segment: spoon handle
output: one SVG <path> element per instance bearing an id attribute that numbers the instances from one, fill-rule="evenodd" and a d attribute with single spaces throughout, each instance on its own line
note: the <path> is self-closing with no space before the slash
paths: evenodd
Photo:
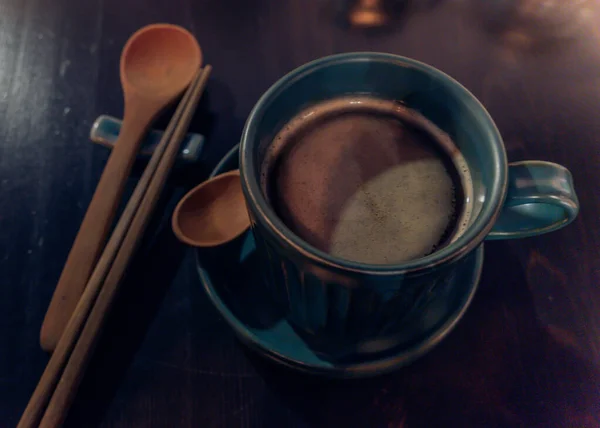
<path id="1" fill-rule="evenodd" d="M 131 119 L 124 124 L 119 139 L 108 160 L 79 229 L 58 282 L 41 328 L 40 337 L 41 347 L 47 351 L 53 351 L 76 306 L 94 267 L 104 246 L 122 195 L 124 187 L 136 157 L 140 143 L 153 117 L 146 109 L 131 110 Z"/>

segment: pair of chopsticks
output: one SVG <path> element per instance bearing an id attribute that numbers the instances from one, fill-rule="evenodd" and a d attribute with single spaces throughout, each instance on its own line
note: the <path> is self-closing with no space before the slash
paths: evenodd
<path id="1" fill-rule="evenodd" d="M 200 69 L 186 92 L 124 210 L 90 278 L 74 312 L 62 335 L 22 416 L 17 428 L 54 427 L 61 426 L 73 401 L 107 315 L 129 262 L 139 243 L 148 223 L 178 152 L 179 148 L 207 82 L 212 67 L 208 65 Z"/>

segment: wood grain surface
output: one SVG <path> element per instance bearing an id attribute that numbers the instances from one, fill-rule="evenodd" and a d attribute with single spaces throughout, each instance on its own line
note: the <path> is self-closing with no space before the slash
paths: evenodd
<path id="1" fill-rule="evenodd" d="M 385 9 L 390 15 L 387 27 L 367 31 L 349 25 L 346 18 L 354 2 L 339 0 L 174 0 L 0 0 L 0 427 L 14 427 L 49 358 L 39 347 L 39 328 L 70 247 L 108 155 L 106 149 L 88 142 L 89 128 L 99 114 L 123 114 L 117 64 L 123 43 L 138 27 L 155 21 L 184 25 L 196 35 L 214 72 L 192 129 L 208 136 L 208 146 L 200 166 L 177 168 L 148 235 L 134 263 L 67 422 L 69 427 L 480 427 L 599 427 L 600 417 L 600 0 L 563 2 L 573 5 L 551 13 L 541 7 L 543 0 L 481 0 L 391 1 Z M 247 351 L 212 307 L 199 284 L 192 253 L 176 241 L 169 228 L 168 216 L 184 191 L 201 181 L 220 157 L 239 140 L 244 121 L 259 96 L 280 76 L 305 62 L 332 53 L 365 50 L 392 52 L 425 61 L 455 77 L 477 96 L 492 114 L 505 140 L 509 160 L 542 159 L 561 163 L 572 170 L 581 203 L 581 214 L 573 225 L 553 234 L 519 241 L 487 243 L 483 278 L 473 304 L 455 330 L 431 354 L 394 374 L 360 382 L 328 382 L 282 370 Z M 127 188 L 130 193 L 143 165 L 138 165 Z"/>

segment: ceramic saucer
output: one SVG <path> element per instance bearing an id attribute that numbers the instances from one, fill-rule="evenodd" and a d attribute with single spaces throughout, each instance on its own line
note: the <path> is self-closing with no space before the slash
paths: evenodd
<path id="1" fill-rule="evenodd" d="M 313 352 L 281 314 L 277 313 L 267 296 L 260 264 L 257 260 L 252 233 L 248 232 L 234 244 L 212 252 L 197 250 L 197 266 L 202 284 L 213 304 L 244 343 L 267 358 L 291 368 L 313 374 L 342 378 L 366 377 L 385 373 L 410 363 L 430 350 L 450 332 L 467 309 L 477 287 L 482 269 L 483 251 L 482 245 L 457 274 L 462 275 L 461 289 L 454 292 L 451 299 L 443 308 L 431 309 L 432 313 L 427 310 L 422 314 L 422 326 L 419 335 L 384 352 L 358 355 L 353 358 L 346 358 L 342 361 L 333 361 L 325 359 Z M 213 170 L 212 176 L 238 168 L 238 148 L 236 145 Z"/>

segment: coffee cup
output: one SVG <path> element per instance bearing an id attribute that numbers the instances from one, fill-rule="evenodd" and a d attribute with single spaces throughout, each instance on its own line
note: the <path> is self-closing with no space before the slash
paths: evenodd
<path id="1" fill-rule="evenodd" d="M 542 161 L 522 161 L 509 164 L 500 133 L 487 111 L 471 93 L 451 77 L 428 65 L 408 58 L 384 53 L 348 53 L 322 58 L 302 66 L 280 79 L 260 98 L 247 120 L 242 136 L 239 155 L 241 180 L 258 252 L 263 260 L 269 290 L 292 326 L 323 356 L 339 358 L 359 350 L 378 352 L 394 345 L 398 332 L 410 329 L 411 323 L 419 322 L 419 314 L 432 305 L 443 306 L 449 290 L 460 280 L 459 267 L 470 260 L 485 240 L 523 238 L 550 232 L 566 226 L 577 217 L 579 206 L 570 172 L 564 166 Z M 314 112 L 333 111 L 332 103 L 347 99 L 348 114 L 356 113 L 355 105 L 365 106 L 364 98 L 381 102 L 382 108 L 399 112 L 407 120 L 431 125 L 431 133 L 452 143 L 447 152 L 454 156 L 454 164 L 461 174 L 460 212 L 453 216 L 452 232 L 444 237 L 444 243 L 418 256 L 382 262 L 349 257 L 328 250 L 292 224 L 278 209 L 268 191 L 272 178 L 264 166 L 280 139 L 300 117 L 304 125 Z M 431 196 L 437 189 L 424 187 L 418 200 L 439 203 L 441 195 Z M 301 188 L 299 202 L 295 207 L 311 203 L 311 192 Z M 402 243 L 404 235 L 388 233 L 385 239 Z M 352 120 L 345 132 L 353 132 L 359 122 Z M 404 194 L 391 207 L 400 206 L 409 193 Z M 287 184 L 310 182 L 313 175 Z M 336 185 L 335 179 L 328 175 L 328 189 Z M 320 215 L 317 210 L 307 215 L 308 221 Z M 342 183 L 353 178 L 349 175 L 336 178 Z M 314 156 L 313 164 L 330 155 Z M 339 161 L 343 149 L 331 157 Z M 397 104 L 396 111 L 385 102 Z M 306 134 L 306 128 L 292 126 Z M 325 184 L 320 179 L 311 185 Z M 407 186 L 406 193 L 415 189 Z M 400 138 L 390 131 L 393 138 Z"/>

